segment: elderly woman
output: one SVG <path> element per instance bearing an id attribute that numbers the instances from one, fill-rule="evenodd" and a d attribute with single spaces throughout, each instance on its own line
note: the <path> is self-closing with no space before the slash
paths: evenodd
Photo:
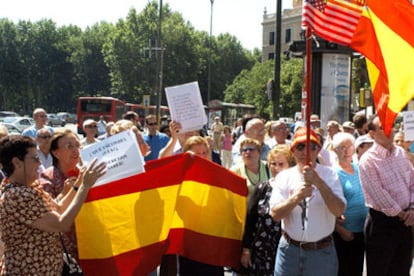
<path id="1" fill-rule="evenodd" d="M 231 171 L 244 178 L 247 180 L 248 194 L 248 199 L 253 192 L 256 185 L 270 178 L 270 173 L 268 168 L 265 162 L 260 160 L 261 154 L 261 146 L 258 140 L 247 138 L 240 143 L 240 153 L 242 157 L 242 161 L 231 168 Z"/>
<path id="2" fill-rule="evenodd" d="M 332 141 L 333 148 L 338 157 L 338 162 L 336 170 L 343 189 L 344 195 L 347 201 L 347 206 L 343 215 L 337 220 L 334 235 L 335 245 L 338 257 L 339 265 L 338 275 L 362 275 L 364 258 L 364 226 L 368 210 L 365 205 L 365 201 L 359 176 L 358 166 L 352 163 L 355 150 L 354 144 L 355 140 L 352 134 L 342 132 L 335 135 Z"/>
<path id="3" fill-rule="evenodd" d="M 278 173 L 286 169 L 295 165 L 295 161 L 288 145 L 281 144 L 275 147 L 268 153 L 267 164 L 269 166 L 272 178 L 256 185 L 252 195 L 248 203 L 245 226 L 242 243 L 242 247 L 241 263 L 243 267 L 243 275 L 274 275 L 274 267 L 277 247 L 280 236 L 280 222 L 273 221 L 269 213 L 269 201 L 272 189 L 271 184 Z M 272 184 L 277 186 L 277 183 Z"/>
<path id="4" fill-rule="evenodd" d="M 41 163 L 36 148 L 33 138 L 15 135 L 0 139 L 0 161 L 7 176 L 1 186 L 0 225 L 3 234 L 2 238 L 5 244 L 5 251 L 1 261 L 1 275 L 61 275 L 63 266 L 62 247 L 59 237 L 59 232 L 66 231 L 70 228 L 86 197 L 89 190 L 99 177 L 105 173 L 105 164 L 96 165 L 96 161 L 91 162 L 87 169 L 83 168 L 77 178 L 71 182 L 73 186 L 58 203 L 39 187 L 38 178 L 38 170 Z"/>
<path id="5" fill-rule="evenodd" d="M 141 132 L 138 128 L 132 121 L 124 119 L 120 119 L 122 120 L 119 120 L 112 126 L 111 131 L 111 135 L 114 135 L 123 131 L 129 130 L 133 131 L 136 137 L 138 145 L 142 155 L 145 157 L 146 156 L 150 153 L 150 149 L 149 145 L 145 142 L 143 136 Z"/>
<path id="6" fill-rule="evenodd" d="M 80 162 L 80 141 L 77 134 L 68 129 L 60 131 L 56 131 L 52 136 L 50 143 L 50 152 L 52 155 L 52 166 L 42 172 L 40 176 L 40 187 L 54 199 L 59 201 L 72 189 L 73 179 L 78 176 L 79 172 L 78 165 Z M 76 259 L 78 259 L 77 245 L 75 229 L 74 225 L 72 225 L 69 231 L 62 235 L 65 246 L 69 254 Z"/>

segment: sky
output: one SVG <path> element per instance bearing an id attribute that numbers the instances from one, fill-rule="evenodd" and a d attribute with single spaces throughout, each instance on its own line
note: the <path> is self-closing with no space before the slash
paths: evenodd
<path id="1" fill-rule="evenodd" d="M 72 24 L 84 28 L 101 21 L 105 21 L 115 23 L 121 18 L 125 19 L 130 9 L 135 8 L 138 13 L 145 7 L 149 0 L 45 0 L 0 0 L 0 18 L 7 18 L 16 23 L 20 20 L 29 20 L 33 22 L 43 19 L 51 19 L 59 26 Z M 223 33 L 229 33 L 238 38 L 244 48 L 251 50 L 255 48 L 261 49 L 262 37 L 262 28 L 261 24 L 263 17 L 263 12 L 266 7 L 268 13 L 275 13 L 276 5 L 276 0 L 215 0 L 213 6 L 213 17 L 212 32 L 214 36 Z M 180 12 L 185 20 L 189 22 L 197 30 L 210 32 L 210 11 L 211 5 L 209 0 L 163 0 L 163 5 L 169 4 L 171 10 Z M 292 0 L 282 0 L 282 9 L 292 8 Z"/>

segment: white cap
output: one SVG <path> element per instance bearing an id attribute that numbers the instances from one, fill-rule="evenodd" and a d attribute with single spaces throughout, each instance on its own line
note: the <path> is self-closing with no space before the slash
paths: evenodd
<path id="1" fill-rule="evenodd" d="M 95 124 L 97 123 L 92 119 L 88 119 L 84 121 L 82 126 L 83 126 L 84 129 L 86 126 L 96 123 Z"/>
<path id="2" fill-rule="evenodd" d="M 365 143 L 372 143 L 375 141 L 368 135 L 362 135 L 358 137 L 355 142 L 355 148 L 357 148 L 361 145 Z"/>

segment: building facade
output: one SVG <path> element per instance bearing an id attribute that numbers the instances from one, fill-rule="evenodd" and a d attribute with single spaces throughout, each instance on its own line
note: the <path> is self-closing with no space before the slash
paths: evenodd
<path id="1" fill-rule="evenodd" d="M 292 0 L 292 9 L 287 9 L 283 10 L 282 15 L 281 38 L 281 49 L 282 53 L 288 50 L 289 46 L 293 41 L 302 39 L 301 36 L 302 30 L 301 26 L 302 4 L 302 0 Z M 275 53 L 276 29 L 276 13 L 269 14 L 265 8 L 263 16 L 262 30 L 262 61 L 264 62 L 270 59 L 274 59 Z"/>

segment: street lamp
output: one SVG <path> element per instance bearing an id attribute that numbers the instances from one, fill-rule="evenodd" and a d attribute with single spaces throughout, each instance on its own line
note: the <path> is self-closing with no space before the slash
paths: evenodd
<path id="1" fill-rule="evenodd" d="M 211 5 L 210 16 L 210 25 L 209 44 L 209 48 L 208 67 L 208 85 L 207 102 L 207 106 L 211 98 L 211 67 L 212 49 L 212 28 L 213 12 L 213 8 L 214 0 L 210 0 Z"/>
<path id="2" fill-rule="evenodd" d="M 274 77 L 272 98 L 273 106 L 272 113 L 273 119 L 277 119 L 278 115 L 278 111 L 279 105 L 280 99 L 279 101 L 280 95 L 280 77 L 281 59 L 280 55 L 281 51 L 281 0 L 276 0 L 276 18 L 275 23 L 276 29 L 275 36 L 275 44 L 274 67 Z"/>

